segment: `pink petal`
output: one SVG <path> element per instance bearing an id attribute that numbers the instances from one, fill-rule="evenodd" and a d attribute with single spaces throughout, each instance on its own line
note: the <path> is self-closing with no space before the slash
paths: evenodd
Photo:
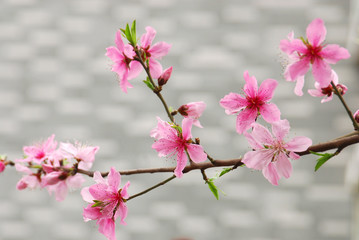
<path id="1" fill-rule="evenodd" d="M 116 34 L 115 43 L 118 49 L 121 53 L 124 52 L 124 44 L 122 38 L 121 30 L 118 30 Z"/>
<path id="2" fill-rule="evenodd" d="M 302 91 L 304 84 L 304 76 L 298 76 L 297 78 L 296 85 L 294 91 L 294 92 L 297 96 L 301 96 L 303 95 L 303 91 Z"/>
<path id="3" fill-rule="evenodd" d="M 350 54 L 347 49 L 346 49 L 335 44 L 328 44 L 321 50 L 320 55 L 321 57 L 325 59 L 325 61 L 331 64 L 335 64 L 336 63 L 340 60 L 344 59 L 348 59 L 350 56 Z"/>
<path id="4" fill-rule="evenodd" d="M 151 73 L 152 78 L 156 79 L 159 78 L 159 77 L 162 73 L 162 65 L 157 61 L 152 58 L 150 58 L 149 61 L 150 71 L 150 75 Z"/>
<path id="5" fill-rule="evenodd" d="M 307 48 L 306 47 L 303 42 L 299 39 L 294 39 L 290 41 L 291 40 L 285 39 L 280 41 L 280 49 L 288 55 L 293 54 L 293 52 L 298 52 L 302 53 L 306 51 Z"/>
<path id="6" fill-rule="evenodd" d="M 106 180 L 104 179 L 99 171 L 95 171 L 93 177 L 94 181 L 99 184 L 107 184 Z"/>
<path id="7" fill-rule="evenodd" d="M 321 101 L 321 103 L 323 103 L 331 101 L 333 98 L 333 94 L 330 96 L 325 96 Z"/>
<path id="8" fill-rule="evenodd" d="M 118 190 L 119 186 L 121 182 L 121 178 L 120 173 L 115 170 L 115 168 L 111 167 L 111 169 L 108 176 L 108 185 L 112 187 L 114 191 Z"/>
<path id="9" fill-rule="evenodd" d="M 330 84 L 331 80 L 331 75 L 332 71 L 329 65 L 329 64 L 324 61 L 317 58 L 318 59 L 315 59 L 313 64 L 312 67 L 312 71 L 315 81 L 318 82 L 321 88 L 325 88 L 326 87 Z"/>
<path id="10" fill-rule="evenodd" d="M 250 133 L 246 132 L 243 133 L 243 134 L 247 139 L 248 142 L 252 148 L 252 149 L 259 150 L 264 148 L 261 144 L 260 142 L 259 142 L 254 138 L 253 137 Z"/>
<path id="11" fill-rule="evenodd" d="M 187 140 L 192 138 L 191 131 L 191 130 L 193 123 L 193 119 L 189 118 L 184 118 L 182 121 L 182 136 L 184 140 Z"/>
<path id="12" fill-rule="evenodd" d="M 58 201 L 63 201 L 66 197 L 68 189 L 68 188 L 65 181 L 63 181 L 59 182 L 55 187 L 57 188 L 54 189 L 55 193 L 55 199 Z"/>
<path id="13" fill-rule="evenodd" d="M 109 193 L 107 191 L 108 186 L 104 184 L 96 184 L 91 186 L 90 185 L 89 191 L 93 197 L 94 200 L 98 200 L 102 201 L 107 199 L 109 197 Z"/>
<path id="14" fill-rule="evenodd" d="M 100 208 L 96 207 L 92 207 L 92 204 L 89 204 L 83 211 L 83 215 L 84 221 L 95 220 L 99 219 L 102 215 Z"/>
<path id="15" fill-rule="evenodd" d="M 276 162 L 273 163 L 275 164 L 278 174 L 279 172 L 279 175 L 286 177 L 284 178 L 289 178 L 292 172 L 292 166 L 289 160 L 285 154 L 281 152 L 278 156 Z"/>
<path id="16" fill-rule="evenodd" d="M 156 32 L 152 27 L 148 26 L 144 29 L 146 29 L 146 33 L 141 36 L 141 47 L 144 48 L 145 48 L 151 45 L 154 38 L 155 38 Z"/>
<path id="17" fill-rule="evenodd" d="M 294 160 L 298 160 L 300 157 L 301 156 L 293 152 L 290 152 L 289 155 L 290 158 Z"/>
<path id="18" fill-rule="evenodd" d="M 269 165 L 265 168 L 264 168 L 262 172 L 265 178 L 273 185 L 278 185 L 278 182 L 280 178 L 276 169 L 273 163 L 269 163 Z"/>
<path id="19" fill-rule="evenodd" d="M 257 117 L 257 109 L 251 108 L 253 109 L 246 108 L 238 114 L 236 121 L 236 129 L 239 134 L 242 134 L 245 130 L 249 129 L 252 123 L 254 123 Z"/>
<path id="20" fill-rule="evenodd" d="M 258 90 L 258 86 L 256 78 L 254 76 L 250 77 L 248 71 L 245 71 L 244 74 L 244 78 L 246 82 L 246 84 L 244 86 L 244 91 L 247 95 L 248 96 L 252 98 L 255 98 L 257 95 Z"/>
<path id="21" fill-rule="evenodd" d="M 106 236 L 108 239 L 109 240 L 116 240 L 115 231 L 115 222 L 110 218 L 102 218 L 97 221 L 97 223 L 99 226 L 99 232 Z"/>
<path id="22" fill-rule="evenodd" d="M 68 187 L 72 190 L 78 189 L 81 188 L 82 184 L 86 181 L 82 175 L 78 174 L 77 174 L 73 176 L 69 176 L 66 180 L 66 183 Z"/>
<path id="23" fill-rule="evenodd" d="M 226 111 L 226 112 L 228 115 L 237 113 L 248 105 L 248 103 L 247 99 L 242 97 L 240 94 L 234 93 L 229 93 L 220 100 L 220 105 L 227 110 Z"/>
<path id="24" fill-rule="evenodd" d="M 269 103 L 262 105 L 259 109 L 259 111 L 265 121 L 269 123 L 270 123 L 281 120 L 280 119 L 280 115 L 281 115 L 280 111 L 276 105 L 271 103 Z"/>
<path id="25" fill-rule="evenodd" d="M 120 81 L 119 83 L 122 91 L 126 93 L 127 93 L 127 88 L 133 88 L 133 87 L 128 81 L 128 71 L 125 71 L 125 72 L 122 77 L 120 75 L 119 78 L 120 76 Z"/>
<path id="26" fill-rule="evenodd" d="M 84 201 L 91 203 L 93 203 L 94 198 L 93 197 L 91 193 L 89 191 L 89 187 L 86 187 L 81 190 L 81 195 Z"/>
<path id="27" fill-rule="evenodd" d="M 207 155 L 204 151 L 202 146 L 195 144 L 190 144 L 187 146 L 187 150 L 190 157 L 193 162 L 197 163 L 201 162 L 206 161 L 207 157 Z"/>
<path id="28" fill-rule="evenodd" d="M 188 158 L 187 157 L 184 150 L 180 151 L 178 151 L 177 156 L 177 165 L 174 171 L 174 173 L 177 178 L 181 178 L 183 176 L 183 172 L 182 172 L 185 167 L 187 163 Z"/>
<path id="29" fill-rule="evenodd" d="M 326 29 L 324 25 L 324 23 L 322 19 L 316 18 L 318 19 L 314 19 L 308 26 L 306 30 L 306 34 L 309 42 L 311 45 L 315 47 L 320 45 L 325 39 L 326 35 Z"/>
<path id="30" fill-rule="evenodd" d="M 141 64 L 137 61 L 131 61 L 130 65 L 129 66 L 128 79 L 129 80 L 136 78 L 141 73 L 142 69 L 143 69 Z"/>
<path id="31" fill-rule="evenodd" d="M 265 79 L 260 86 L 258 94 L 258 97 L 262 99 L 265 102 L 271 100 L 273 96 L 275 88 L 277 87 L 278 83 L 275 79 Z"/>
<path id="32" fill-rule="evenodd" d="M 288 120 L 284 119 L 274 123 L 272 123 L 272 131 L 274 135 L 279 142 L 281 142 L 288 133 L 289 133 L 290 127 Z"/>
<path id="33" fill-rule="evenodd" d="M 106 48 L 106 53 L 105 55 L 110 58 L 113 62 L 119 62 L 123 60 L 124 58 L 124 57 L 120 51 L 115 47 L 111 46 L 111 47 Z"/>
<path id="34" fill-rule="evenodd" d="M 153 58 L 157 59 L 161 59 L 163 56 L 167 55 L 172 45 L 165 42 L 159 42 L 155 44 L 149 49 L 149 52 Z"/>
<path id="35" fill-rule="evenodd" d="M 321 90 L 315 89 L 309 89 L 308 92 L 311 96 L 316 97 L 320 97 L 325 96 L 322 92 Z"/>
<path id="36" fill-rule="evenodd" d="M 120 217 L 120 222 L 122 225 L 126 225 L 125 218 L 126 218 L 128 213 L 128 209 L 126 205 L 122 202 L 120 202 L 120 204 L 118 208 L 118 212 L 117 210 L 116 214 L 117 212 Z"/>
<path id="37" fill-rule="evenodd" d="M 286 70 L 287 72 L 288 70 L 288 74 L 284 74 L 290 78 L 287 78 L 288 81 L 293 81 L 297 80 L 298 77 L 303 76 L 307 73 L 310 67 L 310 59 L 306 57 L 289 65 L 288 66 Z"/>
<path id="38" fill-rule="evenodd" d="M 273 150 L 267 149 L 261 149 L 261 150 L 246 152 L 242 160 L 243 164 L 244 162 L 248 168 L 252 168 L 257 170 L 261 170 L 265 168 L 270 163 L 272 158 L 273 158 L 274 153 Z"/>
<path id="39" fill-rule="evenodd" d="M 196 119 L 193 121 L 193 125 L 194 125 L 200 128 L 204 128 L 203 127 L 200 122 L 200 121 Z"/>
<path id="40" fill-rule="evenodd" d="M 157 140 L 156 142 L 152 144 L 152 148 L 156 150 L 159 154 L 160 157 L 163 157 L 168 155 L 172 155 L 176 150 L 179 146 L 177 142 L 162 138 L 162 139 Z"/>
<path id="41" fill-rule="evenodd" d="M 268 130 L 268 129 L 261 125 L 257 123 L 253 123 L 255 124 L 252 124 L 253 130 L 251 134 L 254 139 L 259 143 L 261 143 L 262 146 L 265 145 L 273 146 L 274 144 L 274 140 L 271 134 Z"/>
<path id="42" fill-rule="evenodd" d="M 121 191 L 121 196 L 124 200 L 125 199 L 129 198 L 128 189 L 129 185 L 130 187 L 130 182 L 128 181 L 124 186 Z"/>
<path id="43" fill-rule="evenodd" d="M 312 140 L 306 137 L 302 136 L 297 136 L 299 137 L 295 137 L 290 141 L 284 145 L 284 148 L 289 151 L 300 152 L 307 150 L 312 144 Z"/>

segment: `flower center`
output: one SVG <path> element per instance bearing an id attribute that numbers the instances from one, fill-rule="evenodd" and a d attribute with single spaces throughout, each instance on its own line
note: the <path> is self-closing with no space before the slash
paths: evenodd
<path id="1" fill-rule="evenodd" d="M 322 59 L 322 58 L 319 53 L 321 52 L 322 48 L 322 46 L 313 47 L 311 44 L 308 43 L 306 44 L 307 48 L 307 54 L 304 54 L 308 57 L 310 57 L 310 62 L 313 64 L 316 58 L 317 59 Z"/>
<path id="2" fill-rule="evenodd" d="M 45 154 L 42 150 L 38 152 L 35 156 L 36 159 L 42 159 L 44 156 L 45 158 Z"/>
<path id="3" fill-rule="evenodd" d="M 323 94 L 329 96 L 331 96 L 333 91 L 333 88 L 330 84 L 329 86 L 325 88 L 321 88 L 322 95 Z"/>
<path id="4" fill-rule="evenodd" d="M 257 97 L 252 98 L 248 96 L 246 96 L 246 98 L 248 102 L 249 103 L 248 108 L 254 108 L 259 109 L 264 103 L 265 105 L 265 102 L 256 96 Z"/>

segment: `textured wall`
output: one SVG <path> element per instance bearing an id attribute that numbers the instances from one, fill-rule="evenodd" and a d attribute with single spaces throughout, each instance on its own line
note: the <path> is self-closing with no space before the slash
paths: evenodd
<path id="1" fill-rule="evenodd" d="M 213 157 L 222 159 L 239 157 L 250 149 L 245 139 L 235 133 L 235 117 L 226 115 L 217 102 L 230 91 L 238 92 L 244 83 L 243 73 L 246 69 L 261 82 L 267 78 L 276 78 L 280 83 L 273 101 L 282 110 L 282 118 L 288 118 L 292 127 L 291 136 L 306 135 L 316 143 L 346 134 L 352 127 L 337 99 L 325 105 L 307 95 L 299 97 L 293 95 L 294 85 L 285 81 L 282 76 L 282 56 L 279 50 L 279 41 L 294 29 L 296 36 L 304 35 L 306 26 L 316 17 L 324 18 L 328 31 L 327 42 L 345 45 L 348 29 L 350 1 L 318 0 L 228 0 L 224 1 L 154 0 L 109 1 L 99 0 L 1 0 L 0 5 L 0 153 L 6 153 L 12 159 L 21 157 L 21 146 L 45 139 L 54 132 L 58 141 L 79 140 L 101 147 L 94 168 L 105 171 L 111 166 L 121 169 L 170 166 L 174 163 L 171 159 L 160 159 L 151 147 L 153 141 L 148 133 L 156 124 L 156 116 L 166 117 L 156 97 L 147 90 L 140 78 L 132 81 L 133 87 L 126 96 L 118 87 L 116 75 L 110 71 L 111 61 L 104 56 L 106 47 L 113 45 L 115 32 L 126 23 L 136 19 L 139 33 L 144 33 L 144 26 L 151 25 L 158 31 L 155 41 L 165 41 L 174 45 L 162 62 L 164 67 L 174 66 L 173 75 L 163 95 L 174 108 L 190 101 L 206 101 L 207 107 L 201 122 L 205 129 L 193 129 L 193 135 L 201 138 L 201 142 Z M 330 162 L 317 173 L 313 173 L 315 162 L 313 157 L 307 157 L 295 162 L 293 176 L 276 187 L 268 183 L 259 172 L 242 168 L 218 181 L 218 187 L 226 193 L 218 201 L 214 199 L 198 172 L 187 174 L 180 180 L 175 180 L 163 187 L 128 203 L 129 213 L 126 226 L 117 226 L 117 239 L 151 239 L 162 240 L 183 237 L 199 240 L 231 239 L 256 240 L 288 239 L 343 240 L 349 238 L 351 226 L 351 198 L 343 183 L 346 159 L 351 155 L 349 150 Z M 97 230 L 95 224 L 82 222 L 82 209 L 85 205 L 78 191 L 70 194 L 64 202 L 58 203 L 46 191 L 36 190 L 19 192 L 14 188 L 20 176 L 11 168 L 0 175 L 0 239 L 105 239 Z M 357 69 L 348 61 L 342 61 L 335 68 L 344 84 L 352 86 L 347 95 L 350 107 L 358 102 Z M 134 194 L 171 175 L 170 174 L 123 177 L 124 181 L 131 180 L 130 194 Z M 305 88 L 313 87 L 310 79 Z"/>

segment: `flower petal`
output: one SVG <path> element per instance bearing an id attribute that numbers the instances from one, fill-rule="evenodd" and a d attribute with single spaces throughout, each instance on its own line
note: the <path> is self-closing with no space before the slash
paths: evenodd
<path id="1" fill-rule="evenodd" d="M 327 63 L 324 61 L 319 59 L 315 59 L 313 64 L 312 67 L 312 71 L 315 81 L 318 82 L 321 88 L 325 88 L 326 87 L 330 84 L 331 80 L 331 72 L 332 72 L 331 68 L 328 63 Z"/>
<path id="2" fill-rule="evenodd" d="M 123 43 L 121 30 L 118 30 L 116 34 L 115 43 L 118 49 L 121 53 L 124 52 L 124 43 Z"/>
<path id="3" fill-rule="evenodd" d="M 336 63 L 340 60 L 344 59 L 348 59 L 350 56 L 350 54 L 347 49 L 346 49 L 335 44 L 328 44 L 321 50 L 320 55 L 321 57 L 325 59 L 325 61 L 331 64 L 335 64 Z"/>
<path id="4" fill-rule="evenodd" d="M 169 50 L 170 50 L 172 45 L 165 42 L 159 42 L 155 44 L 148 50 L 152 57 L 156 59 L 160 59 L 164 56 L 168 54 Z"/>
<path id="5" fill-rule="evenodd" d="M 285 120 L 281 120 L 274 123 L 272 123 L 272 131 L 274 135 L 279 142 L 281 142 L 288 133 L 289 133 L 290 127 L 288 120 L 284 119 Z"/>
<path id="6" fill-rule="evenodd" d="M 90 204 L 85 208 L 84 209 L 83 213 L 84 221 L 96 220 L 99 219 L 102 215 L 100 209 L 101 208 L 96 207 L 92 207 L 92 204 Z"/>
<path id="7" fill-rule="evenodd" d="M 306 57 L 289 65 L 287 67 L 286 71 L 288 71 L 288 74 L 285 73 L 285 75 L 288 81 L 293 81 L 297 80 L 298 77 L 303 76 L 307 73 L 310 67 L 310 59 Z"/>
<path id="8" fill-rule="evenodd" d="M 151 45 L 154 38 L 155 38 L 156 32 L 152 27 L 148 26 L 144 29 L 146 29 L 146 33 L 141 36 L 141 47 L 146 48 Z"/>
<path id="9" fill-rule="evenodd" d="M 107 199 L 109 196 L 108 192 L 107 191 L 108 186 L 104 184 L 95 184 L 91 186 L 90 185 L 89 190 L 90 194 L 92 195 L 94 200 L 98 200 L 102 201 Z"/>
<path id="10" fill-rule="evenodd" d="M 269 103 L 262 105 L 259 109 L 259 111 L 265 121 L 269 123 L 275 122 L 280 120 L 280 115 L 281 115 L 280 111 L 276 105 L 271 103 Z"/>
<path id="11" fill-rule="evenodd" d="M 278 174 L 286 178 L 288 178 L 291 176 L 292 170 L 292 166 L 288 158 L 285 154 L 281 152 L 281 154 L 280 152 L 277 158 L 277 161 L 275 162 L 274 163 L 276 167 Z"/>
<path id="12" fill-rule="evenodd" d="M 323 20 L 319 18 L 315 19 L 307 26 L 306 33 L 309 43 L 315 47 L 320 45 L 325 39 L 326 35 L 326 28 L 325 28 Z"/>
<path id="13" fill-rule="evenodd" d="M 84 187 L 81 191 L 81 195 L 84 201 L 91 203 L 93 203 L 94 198 L 93 197 L 89 191 L 89 187 Z"/>
<path id="14" fill-rule="evenodd" d="M 261 170 L 265 168 L 270 163 L 274 153 L 272 150 L 268 149 L 261 149 L 261 150 L 246 152 L 242 160 L 243 164 L 244 162 L 248 168 L 252 168 L 257 170 Z"/>
<path id="15" fill-rule="evenodd" d="M 183 176 L 183 172 L 182 172 L 185 167 L 187 163 L 188 158 L 187 157 L 184 150 L 180 151 L 178 151 L 177 156 L 177 165 L 174 171 L 174 173 L 177 178 L 181 178 Z"/>
<path id="16" fill-rule="evenodd" d="M 109 239 L 107 240 L 116 240 L 115 231 L 115 222 L 110 218 L 102 218 L 97 221 L 97 223 L 99 226 L 99 232 L 101 233 Z"/>
<path id="17" fill-rule="evenodd" d="M 113 191 L 117 191 L 121 182 L 121 176 L 119 172 L 117 172 L 115 168 L 111 167 L 111 169 L 108 176 L 108 185 L 112 187 Z"/>
<path id="18" fill-rule="evenodd" d="M 265 168 L 264 168 L 262 172 L 265 178 L 273 185 L 278 185 L 278 180 L 279 182 L 280 177 L 274 164 L 273 163 L 269 163 L 269 165 Z"/>
<path id="19" fill-rule="evenodd" d="M 312 140 L 307 137 L 301 136 L 297 136 L 299 137 L 294 137 L 291 141 L 287 142 L 284 146 L 285 149 L 291 151 L 297 152 L 301 152 L 307 150 L 312 144 Z"/>
<path id="20" fill-rule="evenodd" d="M 157 61 L 152 58 L 150 58 L 149 61 L 150 73 L 152 77 L 152 78 L 156 79 L 160 78 L 159 77 L 162 73 L 162 65 Z"/>
<path id="21" fill-rule="evenodd" d="M 275 88 L 277 87 L 278 83 L 275 79 L 265 79 L 260 86 L 258 94 L 258 97 L 265 102 L 271 100 L 273 96 Z"/>
<path id="22" fill-rule="evenodd" d="M 220 100 L 220 105 L 224 108 L 226 109 L 226 113 L 229 115 L 234 114 L 238 112 L 244 108 L 248 105 L 248 101 L 247 99 L 242 97 L 240 94 L 234 93 L 231 92 L 225 96 Z"/>
<path id="23" fill-rule="evenodd" d="M 259 144 L 260 142 L 263 147 L 263 145 L 267 145 L 271 146 L 274 145 L 274 141 L 272 136 L 268 129 L 261 125 L 257 123 L 255 123 L 251 126 L 253 127 L 252 136 Z"/>
<path id="24" fill-rule="evenodd" d="M 245 71 L 244 74 L 244 78 L 246 82 L 243 89 L 247 96 L 252 97 L 250 98 L 255 98 L 257 95 L 258 90 L 258 86 L 256 78 L 254 76 L 250 77 L 248 71 Z"/>
<path id="25" fill-rule="evenodd" d="M 304 76 L 298 76 L 297 78 L 296 85 L 294 91 L 294 92 L 297 96 L 301 96 L 303 95 L 303 91 L 302 91 L 304 84 Z"/>
<path id="26" fill-rule="evenodd" d="M 239 134 L 242 134 L 245 130 L 249 129 L 252 123 L 254 123 L 257 117 L 257 109 L 253 108 L 246 108 L 238 114 L 236 121 L 236 129 Z"/>
<path id="27" fill-rule="evenodd" d="M 197 163 L 205 161 L 207 159 L 207 155 L 204 151 L 202 146 L 200 145 L 194 144 L 190 144 L 187 146 L 187 150 L 190 157 L 193 162 Z"/>

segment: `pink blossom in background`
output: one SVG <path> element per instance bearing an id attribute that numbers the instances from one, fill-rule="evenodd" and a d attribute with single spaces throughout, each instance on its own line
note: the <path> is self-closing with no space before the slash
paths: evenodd
<path id="1" fill-rule="evenodd" d="M 40 186 L 41 177 L 40 176 L 38 173 L 33 173 L 30 168 L 18 163 L 17 164 L 16 162 L 15 167 L 18 172 L 21 172 L 27 174 L 25 175 L 18 181 L 17 186 L 16 186 L 18 190 L 23 190 L 27 188 L 34 189 Z"/>
<path id="2" fill-rule="evenodd" d="M 105 180 L 97 170 L 94 174 L 94 179 L 96 184 L 82 189 L 81 194 L 84 200 L 89 203 L 85 209 L 84 207 L 83 216 L 85 221 L 96 220 L 99 227 L 99 232 L 106 236 L 110 240 L 116 240 L 115 231 L 115 220 L 120 216 L 120 223 L 125 225 L 125 219 L 127 215 L 127 207 L 124 203 L 129 196 L 127 190 L 131 182 L 127 182 L 121 190 L 119 187 L 121 183 L 121 175 L 112 167 L 107 178 Z"/>
<path id="3" fill-rule="evenodd" d="M 278 180 L 282 177 L 289 178 L 292 172 L 292 166 L 288 158 L 297 159 L 301 157 L 294 152 L 301 152 L 306 150 L 313 144 L 310 138 L 300 136 L 296 137 L 289 141 L 284 141 L 284 137 L 288 134 L 290 129 L 289 122 L 286 120 L 280 120 L 272 124 L 272 131 L 273 135 L 263 126 L 257 123 L 252 124 L 253 129 L 251 133 L 245 132 L 244 134 L 250 144 L 253 151 L 248 152 L 243 156 L 242 162 L 245 163 L 248 168 L 252 168 L 257 170 L 261 170 L 265 178 L 273 185 L 278 185 Z"/>
<path id="4" fill-rule="evenodd" d="M 306 30 L 307 39 L 294 39 L 294 35 L 292 31 L 288 36 L 288 39 L 281 40 L 280 45 L 280 49 L 290 57 L 290 63 L 286 68 L 284 75 L 288 81 L 296 81 L 299 79 L 304 82 L 304 76 L 308 71 L 312 64 L 312 72 L 315 80 L 321 88 L 325 88 L 330 84 L 331 78 L 331 68 L 329 64 L 335 64 L 340 60 L 349 58 L 350 56 L 348 50 L 335 44 L 323 44 L 326 36 L 326 29 L 322 19 L 316 18 L 308 26 Z M 296 94 L 300 96 L 300 92 L 297 88 Z"/>
<path id="5" fill-rule="evenodd" d="M 163 71 L 162 70 L 162 65 L 156 60 L 160 60 L 163 56 L 167 55 L 171 47 L 171 45 L 167 43 L 163 42 L 159 42 L 152 45 L 152 42 L 155 37 L 156 33 L 156 32 L 152 27 L 148 26 L 146 28 L 146 33 L 141 36 L 141 49 L 144 53 L 147 59 L 149 59 L 149 63 L 150 73 L 152 77 L 152 78 L 157 79 L 159 78 Z"/>
<path id="6" fill-rule="evenodd" d="M 124 44 L 122 38 L 120 29 L 116 34 L 115 42 L 116 46 L 111 46 L 107 48 L 106 56 L 108 56 L 114 63 L 112 67 L 112 71 L 117 73 L 119 77 L 119 83 L 121 88 L 123 92 L 127 93 L 127 88 L 131 88 L 133 87 L 128 81 L 138 76 L 142 70 L 142 66 L 138 61 L 134 61 L 133 58 L 136 55 L 133 48 L 130 44 Z"/>
<path id="7" fill-rule="evenodd" d="M 182 122 L 182 131 L 177 130 L 168 123 L 162 120 L 158 116 L 158 126 L 151 131 L 151 137 L 157 138 L 152 147 L 154 149 L 158 152 L 159 157 L 170 156 L 176 156 L 177 164 L 174 174 L 179 178 L 183 176 L 183 170 L 187 164 L 188 158 L 186 152 L 187 152 L 191 160 L 196 163 L 202 162 L 206 160 L 207 156 L 203 149 L 200 145 L 192 143 L 191 138 L 192 138 L 191 131 L 193 119 L 188 118 L 184 118 Z"/>
<path id="8" fill-rule="evenodd" d="M 161 86 L 165 85 L 168 81 L 170 79 L 172 72 L 173 68 L 172 66 L 164 70 L 162 74 L 159 76 L 158 81 L 158 85 Z"/>
<path id="9" fill-rule="evenodd" d="M 79 163 L 78 167 L 81 169 L 85 170 L 89 170 L 92 166 L 93 163 L 95 159 L 95 155 L 99 149 L 99 147 L 98 146 L 94 147 L 82 145 L 78 143 L 74 145 L 70 143 L 60 143 L 60 150 L 65 158 L 73 158 L 80 162 Z"/>
<path id="10" fill-rule="evenodd" d="M 334 90 L 331 84 L 324 88 L 321 88 L 318 82 L 315 83 L 315 88 L 317 89 L 309 89 L 308 92 L 311 96 L 316 97 L 324 97 L 321 101 L 321 103 L 327 102 L 332 100 L 333 96 Z M 347 88 L 345 85 L 339 84 L 338 83 L 338 76 L 334 70 L 332 70 L 331 79 L 331 80 L 336 86 L 341 94 L 342 95 L 346 94 Z"/>
<path id="11" fill-rule="evenodd" d="M 2 161 L 0 161 L 0 173 L 4 171 L 6 166 L 4 162 Z"/>
<path id="12" fill-rule="evenodd" d="M 197 126 L 198 127 L 203 128 L 198 119 L 202 114 L 206 107 L 206 104 L 202 101 L 198 102 L 191 102 L 181 106 L 177 111 L 184 117 L 193 119 L 193 125 Z"/>
<path id="13" fill-rule="evenodd" d="M 270 123 L 280 120 L 280 111 L 276 105 L 268 102 L 273 98 L 274 91 L 278 84 L 276 80 L 272 79 L 268 79 L 264 80 L 258 89 L 257 79 L 253 76 L 249 76 L 248 71 L 244 71 L 244 78 L 246 82 L 243 89 L 245 95 L 243 96 L 237 93 L 230 93 L 220 100 L 220 105 L 225 108 L 225 112 L 229 115 L 236 114 L 238 113 L 236 123 L 236 129 L 239 134 L 241 134 L 246 130 L 250 128 L 251 124 L 255 122 L 258 116 L 258 115 L 262 115 L 264 120 Z"/>
<path id="14" fill-rule="evenodd" d="M 33 162 L 37 164 L 41 164 L 43 161 L 47 159 L 53 155 L 55 151 L 57 146 L 57 142 L 55 141 L 54 140 L 55 136 L 53 133 L 47 140 L 42 143 L 31 146 L 27 146 L 23 147 L 23 149 L 25 157 L 24 159 L 17 159 L 16 162 Z"/>
<path id="15" fill-rule="evenodd" d="M 354 113 L 353 117 L 354 115 L 354 119 L 357 120 L 355 121 L 359 123 L 359 109 Z"/>

